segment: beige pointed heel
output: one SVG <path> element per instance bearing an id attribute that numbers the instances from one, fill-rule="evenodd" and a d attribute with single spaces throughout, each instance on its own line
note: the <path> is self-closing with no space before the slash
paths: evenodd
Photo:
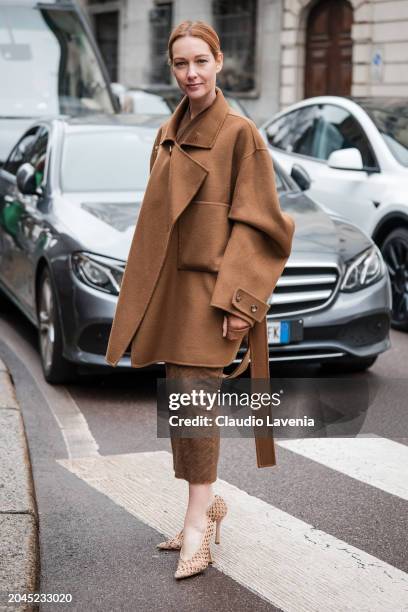
<path id="1" fill-rule="evenodd" d="M 174 577 L 177 579 L 181 579 L 203 572 L 212 561 L 212 557 L 210 547 L 210 542 L 214 534 L 215 528 L 214 522 L 207 511 L 207 524 L 201 542 L 199 549 L 194 553 L 190 559 L 185 559 L 179 558 L 177 568 Z"/>
<path id="2" fill-rule="evenodd" d="M 220 496 L 216 494 L 213 502 L 208 510 L 209 515 L 212 520 L 217 522 L 215 541 L 218 545 L 220 542 L 220 523 L 227 513 L 227 506 L 225 500 Z M 181 530 L 172 538 L 157 544 L 157 548 L 161 550 L 181 550 L 183 539 L 183 530 Z"/>
<path id="3" fill-rule="evenodd" d="M 209 516 L 216 522 L 215 541 L 216 545 L 220 543 L 220 536 L 221 522 L 225 517 L 227 513 L 228 509 L 225 500 L 221 496 L 215 495 L 216 498 L 213 503 L 209 510 Z"/>

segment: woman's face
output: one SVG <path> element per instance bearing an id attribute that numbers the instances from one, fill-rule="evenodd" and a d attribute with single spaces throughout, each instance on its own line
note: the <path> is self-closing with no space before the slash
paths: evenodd
<path id="1" fill-rule="evenodd" d="M 201 38 L 194 36 L 184 36 L 177 39 L 172 45 L 173 59 L 172 70 L 175 77 L 180 88 L 190 99 L 197 100 L 208 95 L 210 92 L 215 90 L 216 82 L 216 74 L 221 70 L 223 57 L 222 53 L 219 54 L 218 60 L 215 59 L 208 44 Z"/>

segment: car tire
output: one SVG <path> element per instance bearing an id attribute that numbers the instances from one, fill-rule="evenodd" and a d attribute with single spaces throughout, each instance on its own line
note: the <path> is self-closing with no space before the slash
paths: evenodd
<path id="1" fill-rule="evenodd" d="M 355 357 L 349 356 L 347 357 L 342 357 L 338 359 L 333 359 L 332 361 L 323 363 L 321 365 L 322 370 L 326 372 L 338 372 L 340 371 L 346 373 L 361 372 L 366 370 L 372 366 L 376 361 L 378 356 L 364 357 Z"/>
<path id="2" fill-rule="evenodd" d="M 391 327 L 404 331 L 408 331 L 408 267 L 407 263 L 408 259 L 408 228 L 403 227 L 394 230 L 387 236 L 381 246 L 381 252 L 388 268 L 391 282 L 392 292 L 392 306 Z"/>
<path id="3" fill-rule="evenodd" d="M 76 365 L 63 358 L 63 338 L 56 294 L 49 269 L 46 266 L 41 273 L 38 286 L 37 301 L 38 342 L 43 372 L 46 381 L 51 384 L 60 384 L 70 382 L 76 379 Z"/>

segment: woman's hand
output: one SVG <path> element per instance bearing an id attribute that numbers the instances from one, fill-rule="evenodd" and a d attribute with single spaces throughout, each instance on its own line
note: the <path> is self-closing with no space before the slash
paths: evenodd
<path id="1" fill-rule="evenodd" d="M 223 337 L 233 341 L 242 338 L 245 333 L 251 329 L 251 325 L 245 320 L 237 316 L 230 314 L 224 315 L 223 326 Z"/>

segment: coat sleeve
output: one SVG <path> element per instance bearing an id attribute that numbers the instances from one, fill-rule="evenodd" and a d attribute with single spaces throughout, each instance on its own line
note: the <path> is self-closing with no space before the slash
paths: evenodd
<path id="1" fill-rule="evenodd" d="M 228 215 L 233 224 L 230 236 L 221 262 L 211 300 L 211 305 L 241 317 L 253 326 L 257 322 L 262 321 L 270 307 L 267 301 L 284 269 L 286 262 L 290 255 L 295 225 L 293 218 L 281 210 L 277 192 L 273 164 L 269 151 L 261 145 L 242 158 L 235 184 L 230 210 Z"/>

